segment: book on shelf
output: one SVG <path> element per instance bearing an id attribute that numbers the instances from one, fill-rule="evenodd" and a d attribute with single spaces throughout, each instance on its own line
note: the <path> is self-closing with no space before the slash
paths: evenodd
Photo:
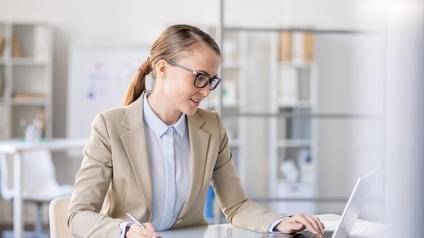
<path id="1" fill-rule="evenodd" d="M 294 117 L 296 118 L 291 118 L 288 120 L 287 127 L 287 139 L 294 140 L 300 140 L 307 141 L 311 139 L 311 120 L 307 118 L 298 118 Z M 292 113 L 298 115 L 311 113 L 309 108 L 294 108 L 290 110 Z"/>
<path id="2" fill-rule="evenodd" d="M 314 33 L 310 31 L 296 31 L 292 32 L 284 32 L 280 33 L 279 42 L 279 58 L 280 62 L 289 62 L 301 64 L 302 63 L 309 63 L 313 62 L 314 58 Z"/>
<path id="3" fill-rule="evenodd" d="M 36 101 L 43 100 L 45 99 L 45 95 L 44 93 L 30 92 L 15 92 L 13 95 L 13 99 L 18 102 L 25 101 Z"/>
<path id="4" fill-rule="evenodd" d="M 14 36 L 12 40 L 12 56 L 15 57 L 22 57 L 23 55 L 22 53 L 22 49 L 20 39 L 16 36 Z"/>
<path id="5" fill-rule="evenodd" d="M 304 41 L 303 39 L 304 47 L 304 61 L 307 62 L 313 62 L 314 60 L 314 33 L 312 32 L 305 32 L 303 33 L 304 37 Z"/>
<path id="6" fill-rule="evenodd" d="M 298 101 L 298 81 L 297 79 L 298 77 L 296 68 L 288 67 L 284 67 L 280 69 L 280 89 L 279 102 L 284 105 L 288 105 L 297 103 Z"/>
<path id="7" fill-rule="evenodd" d="M 6 41 L 5 38 L 0 38 L 0 57 L 3 56 L 3 53 L 5 46 Z"/>
<path id="8" fill-rule="evenodd" d="M 3 97 L 4 95 L 5 88 L 5 84 L 6 84 L 4 75 L 0 75 L 0 97 Z"/>
<path id="9" fill-rule="evenodd" d="M 292 59 L 292 33 L 290 32 L 281 32 L 279 36 L 279 60 L 282 62 L 290 62 Z"/>
<path id="10" fill-rule="evenodd" d="M 45 59 L 47 56 L 48 52 L 47 45 L 48 45 L 47 38 L 47 30 L 46 26 L 45 26 L 39 25 L 41 26 L 35 26 L 34 31 L 34 57 L 38 59 Z"/>
<path id="11" fill-rule="evenodd" d="M 304 33 L 299 31 L 300 32 L 293 32 L 293 36 L 292 34 L 293 40 L 293 44 L 292 48 L 293 60 L 294 63 L 303 63 L 304 61 Z"/>

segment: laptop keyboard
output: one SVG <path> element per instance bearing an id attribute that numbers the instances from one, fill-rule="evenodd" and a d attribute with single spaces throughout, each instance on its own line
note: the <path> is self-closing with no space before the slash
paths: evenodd
<path id="1" fill-rule="evenodd" d="M 316 238 L 317 236 L 309 231 L 307 230 L 303 230 L 305 231 L 302 231 L 293 236 L 293 238 Z M 334 232 L 335 231 L 325 231 L 322 237 L 323 238 L 331 238 Z"/>

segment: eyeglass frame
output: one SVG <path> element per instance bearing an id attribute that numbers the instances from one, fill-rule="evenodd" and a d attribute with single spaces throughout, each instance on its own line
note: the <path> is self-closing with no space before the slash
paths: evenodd
<path id="1" fill-rule="evenodd" d="M 222 79 L 216 76 L 211 77 L 207 74 L 199 72 L 196 71 L 181 65 L 170 60 L 166 60 L 164 61 L 172 65 L 180 68 L 190 72 L 195 75 L 195 78 L 193 82 L 194 86 L 198 88 L 205 88 L 208 84 L 209 86 L 209 90 L 211 91 L 217 88 L 217 87 L 220 83 L 222 80 Z M 196 85 L 196 82 L 199 76 L 206 76 L 209 80 L 202 86 L 200 86 Z M 214 80 L 218 80 L 214 86 L 215 87 L 211 88 L 212 83 Z"/>

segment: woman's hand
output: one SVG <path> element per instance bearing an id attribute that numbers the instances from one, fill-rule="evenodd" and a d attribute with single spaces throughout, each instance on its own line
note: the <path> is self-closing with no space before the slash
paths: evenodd
<path id="1" fill-rule="evenodd" d="M 161 238 L 155 230 L 152 224 L 150 223 L 143 223 L 144 227 L 142 227 L 134 223 L 129 228 L 126 233 L 126 237 L 129 238 L 133 238 L 137 237 L 138 238 L 142 237 L 146 237 L 153 238 L 151 237 L 157 238 Z"/>
<path id="2" fill-rule="evenodd" d="M 284 220 L 280 223 L 277 225 L 276 229 L 283 233 L 288 234 L 289 234 L 301 231 L 307 228 L 307 229 L 318 237 L 322 237 L 325 228 L 323 224 L 319 219 L 319 218 L 314 216 L 310 216 L 305 213 L 301 213 L 293 216 Z"/>

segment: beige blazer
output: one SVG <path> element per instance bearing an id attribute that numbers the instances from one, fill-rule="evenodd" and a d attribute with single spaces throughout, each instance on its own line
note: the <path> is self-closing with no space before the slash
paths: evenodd
<path id="1" fill-rule="evenodd" d="M 152 183 L 146 139 L 142 114 L 143 96 L 128 106 L 111 110 L 97 115 L 92 124 L 92 131 L 88 142 L 83 151 L 84 157 L 81 168 L 77 174 L 69 210 L 69 227 L 74 235 L 80 237 L 119 237 L 120 233 L 119 222 L 130 220 L 125 213 L 130 212 L 142 222 L 151 221 L 153 203 L 152 198 Z M 204 204 L 208 188 L 211 182 L 222 210 L 229 222 L 237 226 L 266 233 L 273 221 L 286 215 L 269 211 L 249 200 L 241 185 L 229 148 L 227 134 L 217 113 L 199 108 L 195 114 L 187 117 L 189 134 L 191 146 L 191 178 L 189 194 L 173 228 L 201 225 L 207 224 L 203 216 Z"/>

